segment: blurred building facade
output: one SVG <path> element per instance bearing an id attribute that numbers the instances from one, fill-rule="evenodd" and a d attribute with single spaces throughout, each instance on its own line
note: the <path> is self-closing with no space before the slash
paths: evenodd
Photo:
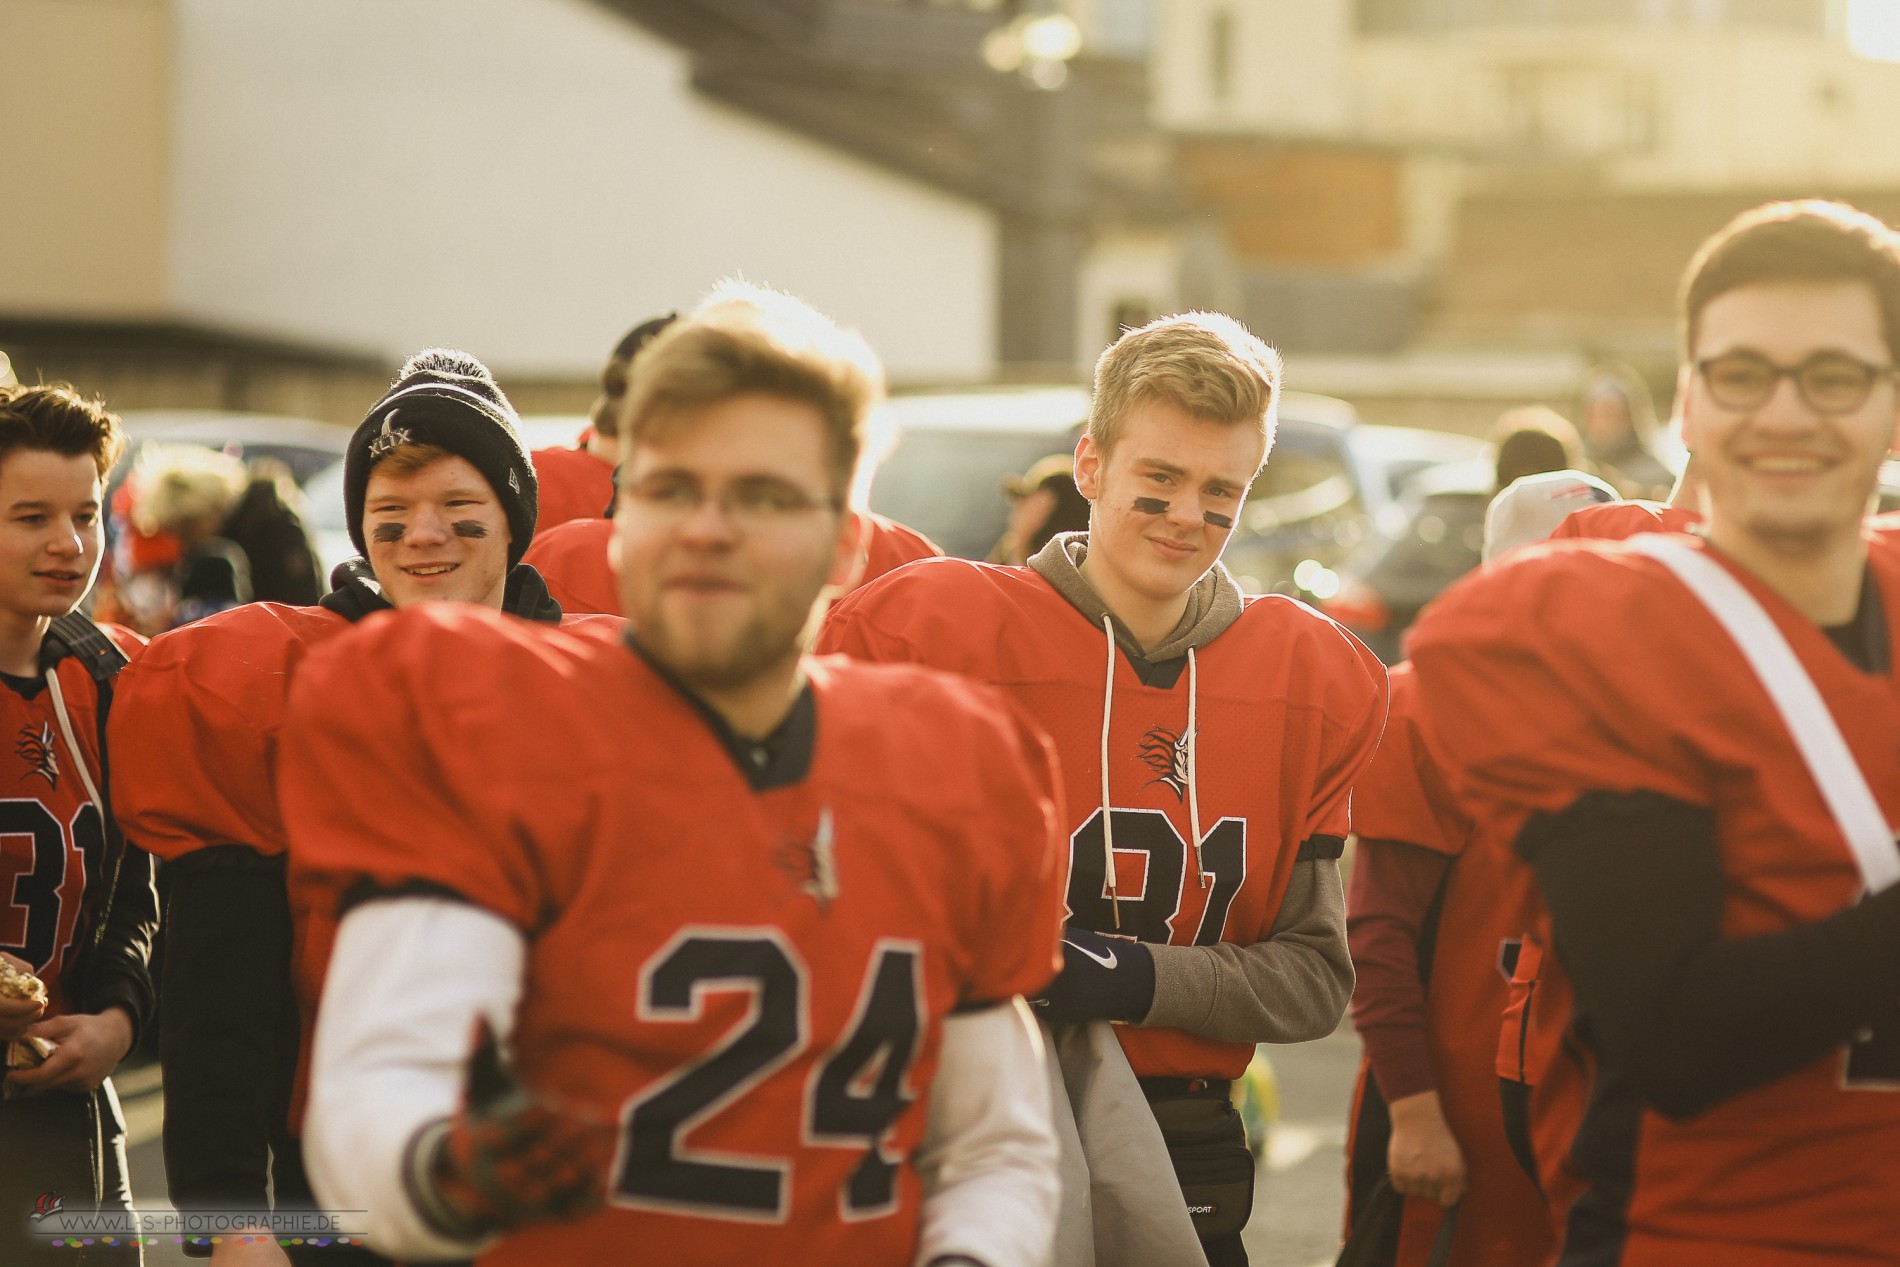
<path id="1" fill-rule="evenodd" d="M 1527 391 L 1560 406 L 1589 361 L 1628 361 L 1665 388 L 1673 358 L 1672 297 L 1694 245 L 1740 209 L 1774 197 L 1838 196 L 1900 222 L 1900 65 L 1861 58 L 1849 47 L 1844 0 L 1193 0 L 1159 4 L 1153 94 L 1155 119 L 1175 138 L 1184 181 L 1217 216 L 1236 308 L 1291 353 L 1297 385 L 1349 394 L 1385 420 L 1478 422 L 1482 398 Z M 1462 393 L 1474 399 L 1445 412 L 1432 407 Z M 1186 258 L 1209 248 L 1186 237 L 1178 245 Z"/>
<path id="2" fill-rule="evenodd" d="M 399 358 L 430 343 L 463 346 L 490 361 L 526 408 L 584 405 L 604 354 L 635 320 L 694 303 L 718 278 L 737 275 L 789 289 L 868 334 L 898 379 L 983 379 L 995 373 L 999 231 L 990 206 L 720 102 L 693 87 L 688 53 L 605 3 L 556 0 L 0 0 L 0 42 L 12 55 L 0 85 L 0 115 L 31 194 L 0 199 L 0 340 L 22 377 L 69 377 L 121 404 L 211 405 L 353 420 Z"/>
<path id="3" fill-rule="evenodd" d="M 1294 386 L 1348 395 L 1372 418 L 1477 428 L 1502 404 L 1537 399 L 1563 408 L 1592 360 L 1630 361 L 1663 388 L 1672 362 L 1672 289 L 1693 246 L 1738 209 L 1773 196 L 1835 195 L 1900 219 L 1900 66 L 1854 55 L 1843 0 L 278 0 L 0 0 L 0 42 L 23 51 L 0 81 L 0 118 L 34 170 L 34 197 L 0 200 L 0 342 L 21 370 L 97 383 L 122 404 L 209 404 L 349 419 L 399 356 L 427 343 L 460 344 L 490 360 L 530 408 L 578 409 L 603 351 L 633 319 L 692 303 L 716 277 L 738 274 L 793 290 L 868 334 L 901 383 L 1081 376 L 1119 329 L 1189 305 L 1233 311 L 1289 353 Z M 1064 18 L 1072 45 L 1051 51 L 1030 23 Z"/>

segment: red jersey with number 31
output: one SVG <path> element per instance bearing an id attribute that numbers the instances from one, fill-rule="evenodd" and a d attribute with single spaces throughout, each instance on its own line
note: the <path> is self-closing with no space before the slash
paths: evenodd
<path id="1" fill-rule="evenodd" d="M 78 754 L 71 751 L 43 676 L 28 696 L 9 684 L 0 687 L 0 950 L 26 961 L 48 989 L 47 1018 L 63 1014 L 71 1007 L 64 977 L 77 948 L 89 887 L 105 880 L 99 874 L 105 851 L 103 824 L 78 768 L 81 760 L 95 785 L 104 777 L 99 747 L 98 686 L 79 659 L 66 655 L 55 666 Z M 126 654 L 136 654 L 142 642 L 137 633 L 107 624 L 101 628 Z"/>

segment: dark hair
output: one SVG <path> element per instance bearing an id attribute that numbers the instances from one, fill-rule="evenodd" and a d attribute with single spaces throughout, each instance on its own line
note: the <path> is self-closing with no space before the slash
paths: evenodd
<path id="1" fill-rule="evenodd" d="M 1546 406 L 1528 406 L 1509 410 L 1500 416 L 1494 428 L 1496 488 L 1501 490 L 1525 475 L 1583 468 L 1585 461 L 1582 440 L 1567 419 Z"/>
<path id="2" fill-rule="evenodd" d="M 679 319 L 679 312 L 670 312 L 664 315 L 644 321 L 627 332 L 615 347 L 600 375 L 601 393 L 592 410 L 590 420 L 596 433 L 605 437 L 616 437 L 618 433 L 618 404 L 627 387 L 630 364 L 635 355 L 665 329 Z"/>
<path id="3" fill-rule="evenodd" d="M 0 462 L 20 449 L 47 451 L 66 456 L 91 456 L 102 480 L 123 453 L 124 437 L 122 422 L 99 401 L 85 399 L 68 385 L 0 386 Z"/>
<path id="4" fill-rule="evenodd" d="M 1683 359 L 1693 358 L 1701 314 L 1710 302 L 1724 293 L 1749 285 L 1784 282 L 1862 282 L 1870 286 L 1880 310 L 1884 336 L 1893 359 L 1900 362 L 1900 238 L 1877 218 L 1844 203 L 1822 200 L 1769 203 L 1742 213 L 1702 244 L 1688 266 L 1678 294 Z"/>

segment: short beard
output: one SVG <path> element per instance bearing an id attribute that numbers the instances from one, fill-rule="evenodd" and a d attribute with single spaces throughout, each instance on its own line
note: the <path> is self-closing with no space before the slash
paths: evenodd
<path id="1" fill-rule="evenodd" d="M 788 603 L 761 613 L 737 630 L 723 649 L 708 647 L 703 640 L 676 634 L 662 618 L 636 625 L 635 635 L 647 651 L 690 688 L 700 692 L 725 692 L 745 687 L 787 659 L 795 659 L 807 649 L 821 613 L 817 603 L 828 567 L 812 580 L 811 599 L 801 607 Z"/>

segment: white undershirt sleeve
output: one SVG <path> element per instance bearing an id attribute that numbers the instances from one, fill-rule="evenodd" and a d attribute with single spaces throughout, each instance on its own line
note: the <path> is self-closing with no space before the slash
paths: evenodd
<path id="1" fill-rule="evenodd" d="M 917 1264 L 948 1256 L 966 1256 L 990 1267 L 1044 1267 L 1052 1253 L 1059 1194 L 1057 1148 L 1041 1034 L 1020 997 L 1003 1004 L 945 1019 L 940 1064 L 930 1095 L 926 1132 L 914 1158 L 925 1188 Z"/>
<path id="2" fill-rule="evenodd" d="M 467 1258 L 488 1242 L 451 1239 L 423 1218 L 404 1180 L 412 1142 L 421 1129 L 454 1113 L 461 1103 L 476 1018 L 485 1015 L 503 1045 L 511 1033 L 522 986 L 526 942 L 514 926 L 484 909 L 446 897 L 400 897 L 373 901 L 353 909 L 341 923 L 328 971 L 314 1038 L 309 1101 L 304 1124 L 304 1156 L 314 1190 L 326 1209 L 364 1212 L 351 1220 L 365 1225 L 373 1249 L 387 1257 L 419 1261 Z"/>

